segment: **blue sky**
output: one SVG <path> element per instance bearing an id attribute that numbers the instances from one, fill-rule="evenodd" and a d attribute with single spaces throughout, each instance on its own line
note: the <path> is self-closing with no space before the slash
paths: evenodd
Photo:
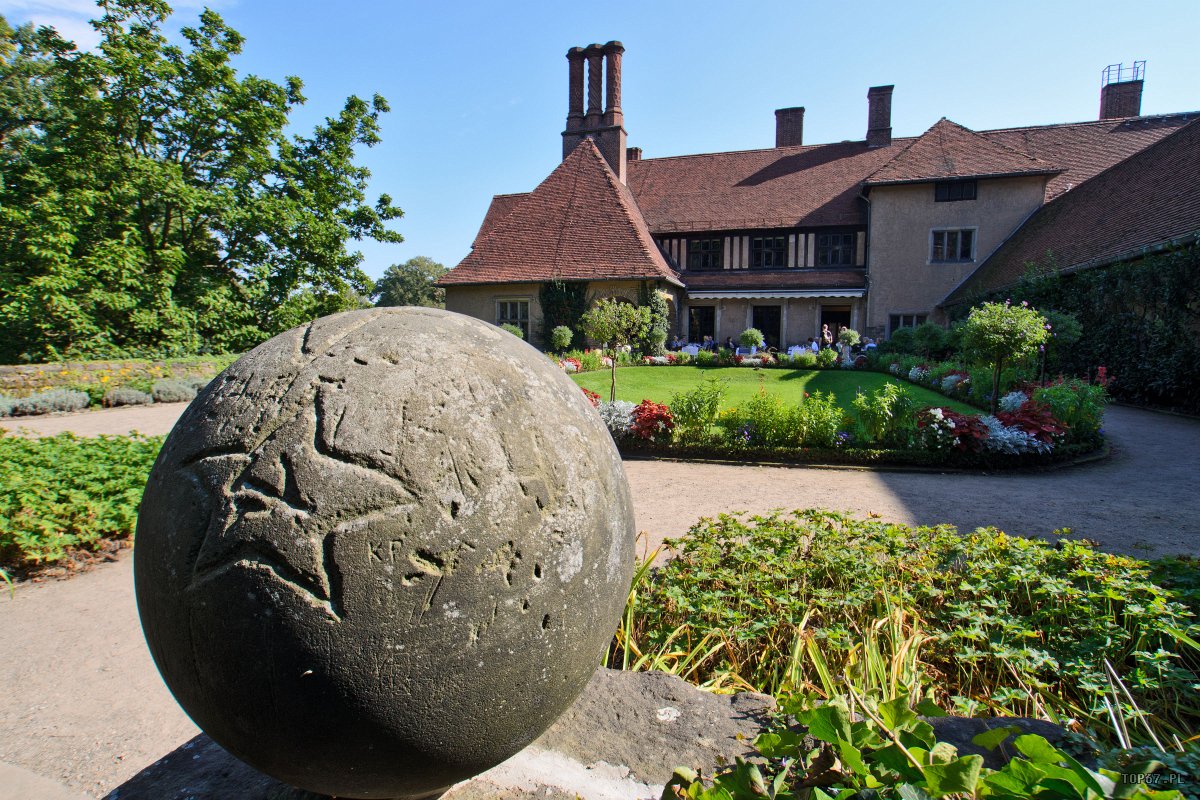
<path id="1" fill-rule="evenodd" d="M 293 73 L 304 80 L 309 103 L 295 118 L 303 129 L 339 109 L 346 95 L 382 93 L 393 107 L 383 123 L 383 143 L 360 156 L 373 172 L 372 192 L 389 192 L 406 213 L 395 225 L 407 240 L 401 245 L 362 244 L 367 272 L 376 277 L 391 264 L 424 254 L 451 267 L 465 256 L 492 194 L 530 190 L 558 164 L 567 105 L 567 48 L 619 38 L 624 43 L 623 104 L 630 145 L 643 147 L 646 157 L 772 146 L 775 107 L 806 106 L 805 143 L 864 138 L 867 87 L 894 83 L 893 127 L 896 136 L 919 134 L 943 116 L 975 129 L 1094 119 L 1098 113 L 1101 69 L 1111 63 L 1147 59 L 1143 114 L 1200 109 L 1200 48 L 1194 44 L 1200 8 L 1195 0 L 1131 2 L 800 2 L 419 2 L 288 0 L 176 1 L 176 23 L 192 23 L 203 4 L 213 6 L 248 39 L 239 68 L 276 80 Z M 55 25 L 82 44 L 91 44 L 86 22 L 95 7 L 87 0 L 0 0 L 0 12 L 14 22 L 29 20 Z"/>

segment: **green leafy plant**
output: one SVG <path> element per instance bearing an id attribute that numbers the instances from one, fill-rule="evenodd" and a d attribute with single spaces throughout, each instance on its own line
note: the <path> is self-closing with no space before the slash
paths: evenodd
<path id="1" fill-rule="evenodd" d="M 916 405 L 910 393 L 901 385 L 889 382 L 868 394 L 859 391 L 852 405 L 857 415 L 857 435 L 863 440 L 886 446 L 905 448 L 910 446 L 914 438 L 916 429 Z"/>
<path id="2" fill-rule="evenodd" d="M 842 328 L 838 334 L 838 342 L 849 347 L 857 345 L 861 340 L 859 332 L 850 328 Z"/>
<path id="3" fill-rule="evenodd" d="M 520 339 L 524 339 L 524 331 L 519 327 L 510 323 L 505 323 L 498 326 L 503 330 L 515 336 Z"/>
<path id="4" fill-rule="evenodd" d="M 780 720 L 753 743 L 762 757 L 757 764 L 740 759 L 705 782 L 691 770 L 679 770 L 664 789 L 663 800 L 762 800 L 827 800 L 869 797 L 927 800 L 938 798 L 1037 798 L 1041 800 L 1094 800 L 1136 798 L 1151 800 L 1182 800 L 1179 791 L 1155 789 L 1153 777 L 1163 765 L 1154 759 L 1125 763 L 1119 768 L 1090 768 L 1040 735 L 1022 734 L 1016 726 L 997 726 L 973 737 L 972 744 L 991 751 L 1004 747 L 1016 753 L 999 769 L 985 768 L 982 755 L 960 755 L 955 745 L 937 739 L 932 725 L 920 717 L 904 695 L 877 703 L 860 697 L 852 691 L 823 702 L 813 702 L 811 697 L 791 695 L 782 698 Z M 797 720 L 795 727 L 784 724 L 787 716 Z"/>
<path id="5" fill-rule="evenodd" d="M 708 378 L 689 391 L 674 394 L 668 404 L 674 417 L 676 437 L 683 442 L 703 441 L 707 436 L 710 428 L 715 422 L 727 389 L 727 382 L 718 379 Z"/>
<path id="6" fill-rule="evenodd" d="M 760 348 L 764 346 L 765 340 L 761 331 L 755 328 L 748 328 L 741 333 L 738 338 L 739 344 L 743 347 L 749 348 L 754 347 Z"/>
<path id="7" fill-rule="evenodd" d="M 559 325 L 552 329 L 550 335 L 550 343 L 551 347 L 554 352 L 562 352 L 568 349 L 574 336 L 574 334 L 570 327 L 563 325 Z"/>
<path id="8" fill-rule="evenodd" d="M 667 543 L 678 555 L 644 578 L 638 610 L 622 634 L 642 653 L 689 658 L 691 681 L 712 688 L 748 687 L 777 694 L 792 690 L 829 698 L 852 690 L 877 701 L 905 692 L 915 704 L 925 700 L 960 714 L 985 713 L 1075 720 L 1099 740 L 1113 739 L 1110 707 L 1137 723 L 1128 730 L 1132 745 L 1147 741 L 1149 729 L 1162 740 L 1190 735 L 1200 721 L 1198 627 L 1189 608 L 1150 580 L 1146 562 L 1096 551 L 1081 542 L 1063 539 L 1056 544 L 1011 536 L 986 527 L 964 534 L 949 526 L 909 527 L 829 512 L 809 510 L 750 517 L 725 515 L 700 521 L 681 539 Z M 1128 681 L 1128 694 L 1112 691 L 1106 660 Z M 692 652 L 703 643 L 706 656 Z"/>
<path id="9" fill-rule="evenodd" d="M 836 363 L 838 359 L 837 352 L 830 348 L 823 348 L 816 354 L 817 364 L 819 368 L 827 369 L 833 367 Z"/>
<path id="10" fill-rule="evenodd" d="M 651 314 L 649 308 L 636 306 L 614 299 L 606 298 L 598 301 L 594 307 L 582 315 L 580 322 L 581 327 L 588 338 L 610 348 L 611 358 L 610 402 L 616 402 L 616 368 L 619 358 L 618 348 L 629 345 L 644 336 L 651 324 Z"/>
<path id="11" fill-rule="evenodd" d="M 162 437 L 147 438 L 138 436 L 82 438 L 66 434 L 38 439 L 0 435 L 0 567 L 21 568 L 58 561 L 72 550 L 92 548 L 102 540 L 132 536 L 144 485 L 162 442 Z"/>
<path id="12" fill-rule="evenodd" d="M 1013 305 L 1006 303 L 986 303 L 971 310 L 962 328 L 962 340 L 964 349 L 969 356 L 992 368 L 991 412 L 996 413 L 1000 394 L 1002 369 L 1006 363 L 1018 361 L 1034 353 L 1047 337 L 1046 320 L 1033 309 L 1023 305 Z"/>

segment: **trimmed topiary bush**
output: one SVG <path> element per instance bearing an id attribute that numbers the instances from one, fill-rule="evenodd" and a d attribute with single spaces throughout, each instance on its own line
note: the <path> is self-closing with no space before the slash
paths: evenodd
<path id="1" fill-rule="evenodd" d="M 189 402 L 196 397 L 199 388 L 195 385 L 200 381 L 168 380 L 155 381 L 152 390 L 153 401 L 162 403 L 181 402 Z"/>
<path id="2" fill-rule="evenodd" d="M 110 408 L 122 406 L 145 405 L 153 403 L 154 399 L 151 394 L 129 387 L 114 387 L 106 392 L 103 398 L 103 405 Z"/>
<path id="3" fill-rule="evenodd" d="M 89 395 L 85 392 L 66 389 L 58 389 L 31 395 L 27 397 L 15 399 L 12 407 L 9 413 L 13 416 L 36 415 L 58 412 L 68 412 L 86 409 L 90 403 Z"/>

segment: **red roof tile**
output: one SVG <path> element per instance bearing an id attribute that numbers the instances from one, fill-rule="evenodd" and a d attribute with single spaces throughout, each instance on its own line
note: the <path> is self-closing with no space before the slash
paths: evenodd
<path id="1" fill-rule="evenodd" d="M 636 202 L 625 185 L 619 182 L 591 140 L 585 138 L 543 182 L 529 194 L 494 205 L 488 214 L 494 221 L 478 234 L 472 253 L 438 281 L 441 286 L 553 280 L 660 279 L 681 285 L 676 274 L 667 264 L 651 236 Z M 502 218 L 498 214 L 508 205 L 512 206 Z"/>
<path id="2" fill-rule="evenodd" d="M 942 118 L 921 136 L 912 141 L 888 162 L 865 179 L 867 186 L 922 182 L 962 178 L 1049 174 L 1060 172 L 1059 168 L 1050 162 L 1025 154 L 946 119 Z"/>
<path id="3" fill-rule="evenodd" d="M 865 211 L 859 198 L 861 181 L 898 153 L 909 140 L 895 140 L 891 146 L 870 149 L 864 141 L 637 160 L 628 164 L 628 183 L 650 228 L 657 235 L 668 233 L 810 226 L 865 225 Z"/>
<path id="4" fill-rule="evenodd" d="M 1042 207 L 1030 220 L 996 250 L 977 270 L 945 299 L 949 305 L 1017 283 L 1031 263 L 1046 271 L 1052 268 L 1071 270 L 1120 260 L 1170 242 L 1195 238 L 1200 232 L 1200 120 L 1196 120 Z"/>
<path id="5" fill-rule="evenodd" d="M 1046 190 L 1047 202 L 1169 135 L 1200 116 L 1200 111 L 1174 114 L 981 131 L 981 136 L 1057 165 L 1064 171 L 1050 179 Z"/>
<path id="6" fill-rule="evenodd" d="M 499 222 L 511 213 L 516 207 L 529 193 L 506 194 L 494 195 L 476 237 L 472 247 L 484 237 L 492 232 Z"/>

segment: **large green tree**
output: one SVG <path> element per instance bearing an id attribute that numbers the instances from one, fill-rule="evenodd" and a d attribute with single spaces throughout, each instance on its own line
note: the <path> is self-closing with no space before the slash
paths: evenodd
<path id="1" fill-rule="evenodd" d="M 445 300 L 445 290 L 436 285 L 436 281 L 448 271 L 445 266 L 425 256 L 416 256 L 403 263 L 390 266 L 375 284 L 372 296 L 378 306 L 410 306 L 443 307 Z"/>
<path id="2" fill-rule="evenodd" d="M 286 135 L 289 113 L 304 101 L 300 79 L 289 76 L 283 85 L 234 71 L 231 60 L 242 51 L 243 38 L 212 11 L 202 13 L 198 26 L 182 29 L 183 46 L 171 45 L 161 31 L 170 9 L 163 0 L 100 0 L 101 17 L 92 23 L 102 38 L 94 52 L 80 52 L 47 29 L 0 27 L 0 175 L 0 360 L 117 355 L 158 355 L 243 349 L 303 319 L 357 306 L 372 289 L 351 240 L 401 241 L 387 223 L 402 214 L 385 194 L 370 204 L 365 194 L 370 172 L 356 163 L 356 148 L 379 142 L 379 117 L 389 109 L 382 97 L 348 99 L 341 111 L 305 135 Z"/>

